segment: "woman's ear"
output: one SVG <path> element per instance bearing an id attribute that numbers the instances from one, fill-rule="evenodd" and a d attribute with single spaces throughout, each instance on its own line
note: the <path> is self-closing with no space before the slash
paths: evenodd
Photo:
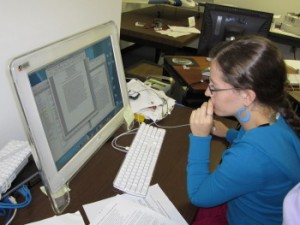
<path id="1" fill-rule="evenodd" d="M 242 96 L 244 103 L 245 106 L 249 106 L 250 105 L 254 102 L 256 98 L 256 94 L 253 90 L 249 89 L 246 89 L 242 91 Z"/>

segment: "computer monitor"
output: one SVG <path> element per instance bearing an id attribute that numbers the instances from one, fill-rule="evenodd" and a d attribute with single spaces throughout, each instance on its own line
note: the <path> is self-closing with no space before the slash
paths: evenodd
<path id="1" fill-rule="evenodd" d="M 117 26 L 112 22 L 108 22 L 33 51 L 13 59 L 10 65 L 11 79 L 17 97 L 27 136 L 32 148 L 32 152 L 43 182 L 55 213 L 62 213 L 69 203 L 70 199 L 68 184 L 71 179 L 93 155 L 125 121 L 124 116 L 129 108 L 127 88 L 119 46 L 119 38 Z"/>
<path id="2" fill-rule="evenodd" d="M 255 34 L 265 36 L 267 36 L 269 32 L 273 17 L 273 14 L 270 13 L 257 11 L 221 5 L 206 3 L 205 6 L 202 22 L 201 31 L 197 53 L 199 55 L 208 56 L 209 52 L 217 43 L 233 39 L 238 36 L 250 34 Z"/>

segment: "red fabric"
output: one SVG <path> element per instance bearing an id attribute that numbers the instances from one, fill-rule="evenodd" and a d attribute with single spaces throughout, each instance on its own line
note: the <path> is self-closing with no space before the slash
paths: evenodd
<path id="1" fill-rule="evenodd" d="M 224 204 L 222 205 L 210 208 L 199 208 L 196 216 L 192 224 L 193 225 L 228 225 L 228 223 L 226 217 L 226 211 L 227 209 L 226 204 Z"/>

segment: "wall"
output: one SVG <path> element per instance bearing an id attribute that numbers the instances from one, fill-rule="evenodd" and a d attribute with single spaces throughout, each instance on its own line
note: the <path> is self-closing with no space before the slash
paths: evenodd
<path id="1" fill-rule="evenodd" d="M 281 17 L 275 21 L 277 22 L 282 22 L 286 13 L 291 12 L 300 13 L 300 0 L 285 0 L 284 2 L 281 0 L 234 0 L 193 0 L 199 2 L 206 2 L 218 4 L 227 5 L 255 10 L 261 11 L 270 12 L 277 16 Z M 132 4 L 132 2 L 144 2 L 147 0 L 123 0 L 123 9 L 122 7 L 123 12 L 128 11 L 146 6 L 146 4 Z M 286 59 L 294 59 L 294 54 L 291 50 L 291 46 L 276 43 L 281 50 L 283 54 Z M 198 40 L 196 40 L 187 46 L 193 48 L 198 48 Z M 132 43 L 125 42 L 121 42 L 121 47 L 123 48 L 127 47 Z M 298 60 L 300 59 L 300 51 L 298 47 L 295 55 Z M 203 9 L 201 6 L 201 12 Z"/>
<path id="2" fill-rule="evenodd" d="M 286 1 L 278 0 L 214 0 L 215 5 L 216 4 L 225 4 L 232 5 L 237 7 L 241 7 L 256 10 L 270 12 L 277 15 L 282 15 L 282 19 L 287 12 L 292 12 L 299 13 L 300 7 L 300 1 L 298 0 L 284 0 Z"/>
<path id="3" fill-rule="evenodd" d="M 11 59 L 19 55 L 44 45 L 89 28 L 113 19 L 120 28 L 122 2 L 119 0 L 44 0 L 25 0 L 27 1 L 12 0 L 8 1 L 0 0 L 1 5 L 0 12 L 0 25 L 1 29 L 0 42 L 0 74 L 1 78 L 0 87 L 0 147 L 4 146 L 9 140 L 14 139 L 26 140 L 22 125 L 8 79 L 9 74 L 8 70 L 8 66 Z"/>
<path id="4" fill-rule="evenodd" d="M 231 5 L 237 7 L 246 8 L 254 10 L 263 11 L 272 13 L 277 16 L 280 16 L 280 18 L 276 19 L 276 22 L 281 22 L 284 20 L 284 16 L 289 12 L 300 13 L 300 1 L 298 0 L 284 0 L 286 1 L 278 0 L 214 0 L 215 5 L 216 4 L 224 4 Z M 277 44 L 286 59 L 294 59 L 294 54 L 291 50 L 291 46 L 281 44 Z M 296 53 L 295 55 L 298 60 L 300 59 L 300 52 L 299 48 L 296 49 Z"/>

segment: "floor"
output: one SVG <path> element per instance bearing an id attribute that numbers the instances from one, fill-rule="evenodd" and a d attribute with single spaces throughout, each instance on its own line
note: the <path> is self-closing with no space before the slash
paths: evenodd
<path id="1" fill-rule="evenodd" d="M 132 46 L 122 50 L 122 56 L 123 64 L 125 69 L 143 60 L 153 62 L 155 62 L 155 48 L 150 47 L 146 46 L 139 47 L 137 46 Z"/>

